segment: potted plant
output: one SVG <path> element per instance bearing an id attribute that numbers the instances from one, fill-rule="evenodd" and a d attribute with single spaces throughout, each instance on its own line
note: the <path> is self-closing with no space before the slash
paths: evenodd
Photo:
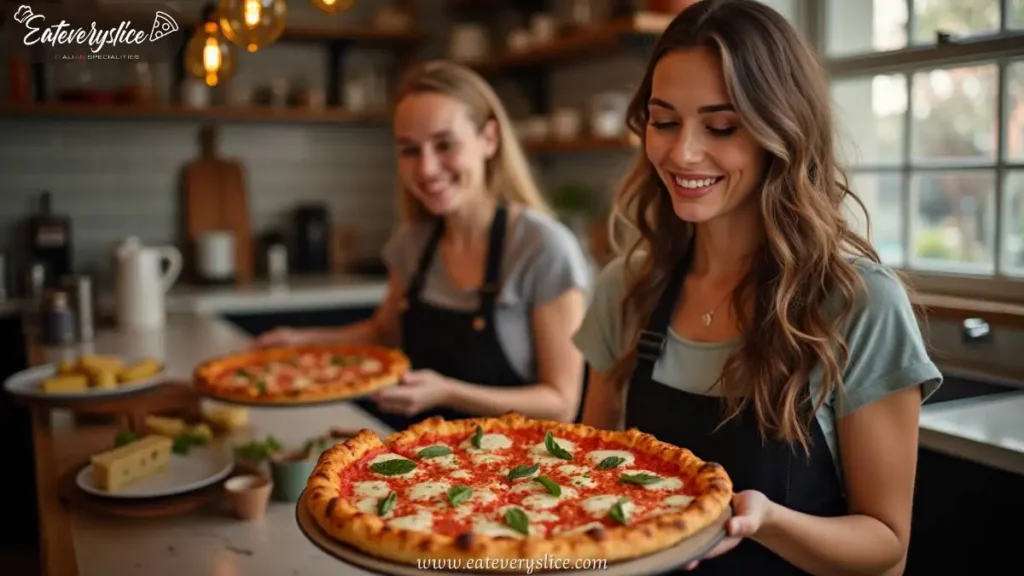
<path id="1" fill-rule="evenodd" d="M 235 460 L 237 464 L 243 467 L 249 468 L 256 472 L 269 476 L 270 471 L 269 462 L 271 456 L 281 451 L 283 446 L 271 435 L 268 435 L 264 441 L 254 440 L 246 444 L 235 446 L 234 451 Z"/>

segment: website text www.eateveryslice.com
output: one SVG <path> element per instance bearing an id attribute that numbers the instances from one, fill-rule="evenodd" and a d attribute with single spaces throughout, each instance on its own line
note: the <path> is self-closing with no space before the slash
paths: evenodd
<path id="1" fill-rule="evenodd" d="M 512 571 L 529 574 L 536 572 L 540 572 L 556 570 L 602 570 L 607 568 L 607 559 L 575 559 L 547 557 L 539 558 L 501 558 L 445 559 L 441 558 L 417 559 L 417 568 L 421 570 L 470 571 Z"/>

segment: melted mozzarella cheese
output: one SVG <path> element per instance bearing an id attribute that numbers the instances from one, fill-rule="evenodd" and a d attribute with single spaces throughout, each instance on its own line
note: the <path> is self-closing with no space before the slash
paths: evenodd
<path id="1" fill-rule="evenodd" d="M 359 511 L 369 515 L 378 515 L 378 508 L 380 500 L 379 498 L 371 497 L 361 499 L 356 502 L 355 506 Z M 394 510 L 390 509 L 382 518 L 388 518 L 393 517 Z"/>
<path id="2" fill-rule="evenodd" d="M 523 511 L 530 522 L 551 522 L 559 520 L 559 516 L 550 512 L 542 511 L 537 511 L 527 510 L 515 505 L 507 505 L 498 509 L 498 512 L 503 516 L 508 510 L 517 508 Z"/>
<path id="3" fill-rule="evenodd" d="M 568 487 L 561 487 L 560 496 L 557 497 L 551 494 L 535 494 L 525 497 L 522 502 L 523 506 L 534 509 L 547 509 L 555 507 L 563 500 L 573 499 L 578 497 L 578 493 L 575 489 Z"/>
<path id="4" fill-rule="evenodd" d="M 407 493 L 410 499 L 414 501 L 430 500 L 434 499 L 447 492 L 451 486 L 449 483 L 441 481 L 442 482 L 425 482 L 414 485 L 410 487 Z"/>
<path id="5" fill-rule="evenodd" d="M 367 372 L 376 372 L 380 371 L 383 367 L 382 362 L 376 359 L 372 358 L 367 358 L 362 361 L 360 365 L 361 370 Z"/>
<path id="6" fill-rule="evenodd" d="M 456 470 L 450 473 L 450 477 L 458 479 L 468 479 L 472 478 L 472 474 L 465 470 Z"/>
<path id="7" fill-rule="evenodd" d="M 606 516 L 613 505 L 618 501 L 620 497 L 616 495 L 601 495 L 589 498 L 583 501 L 581 505 L 590 515 L 596 518 L 600 518 Z M 627 517 L 631 517 L 636 509 L 635 505 L 630 501 L 623 504 L 622 508 Z"/>
<path id="8" fill-rule="evenodd" d="M 605 528 L 600 522 L 591 522 L 580 526 L 563 528 L 557 532 L 559 533 L 570 534 L 584 533 L 591 529 L 596 528 Z"/>
<path id="9" fill-rule="evenodd" d="M 679 508 L 688 506 L 693 501 L 693 497 L 685 495 L 677 494 L 665 498 L 662 503 L 667 506 Z"/>
<path id="10" fill-rule="evenodd" d="M 392 460 L 400 459 L 405 460 L 408 458 L 394 453 L 385 453 L 377 456 L 371 460 L 369 464 L 371 465 Z M 403 474 L 390 475 L 390 476 L 401 477 L 410 477 L 416 474 L 420 471 L 419 466 Z M 377 474 L 383 476 L 385 475 Z"/>
<path id="11" fill-rule="evenodd" d="M 548 489 L 543 485 L 537 482 L 531 481 L 514 484 L 509 490 L 510 493 L 521 493 L 523 492 L 537 494 L 548 494 Z"/>
<path id="12" fill-rule="evenodd" d="M 528 481 L 528 479 L 535 477 L 541 474 L 539 468 L 527 476 L 522 476 L 513 481 L 514 482 Z M 508 474 L 511 472 L 511 468 L 506 468 L 499 471 L 500 476 L 507 478 Z"/>
<path id="13" fill-rule="evenodd" d="M 428 512 L 421 512 L 415 514 L 403 516 L 391 519 L 388 523 L 392 526 L 396 528 L 422 532 L 430 532 L 433 525 L 433 516 Z"/>
<path id="14" fill-rule="evenodd" d="M 471 453 L 484 451 L 483 452 L 499 450 L 511 447 L 513 444 L 512 440 L 503 434 L 491 433 L 486 433 L 481 436 L 480 444 L 480 448 L 476 448 L 472 442 L 472 438 L 469 438 L 462 442 L 461 447 Z"/>
<path id="15" fill-rule="evenodd" d="M 481 465 L 485 464 L 496 463 L 504 461 L 506 458 L 505 456 L 492 454 L 473 454 L 471 457 L 472 462 L 477 465 Z"/>
<path id="16" fill-rule="evenodd" d="M 567 461 L 550 454 L 544 442 L 540 442 L 530 447 L 531 457 L 535 463 L 541 464 L 554 465 L 564 463 Z M 568 440 L 555 437 L 554 439 L 556 444 L 567 452 L 572 453 L 576 450 L 575 444 Z"/>
<path id="17" fill-rule="evenodd" d="M 354 485 L 354 494 L 361 497 L 376 497 L 378 498 L 387 496 L 391 491 L 387 482 L 381 481 L 366 481 L 364 482 L 359 482 Z"/>
<path id="18" fill-rule="evenodd" d="M 635 461 L 635 456 L 630 452 L 622 450 L 596 450 L 588 453 L 587 457 L 590 461 L 595 466 L 607 458 L 612 457 L 620 457 L 624 459 L 624 462 L 619 466 L 625 466 L 632 465 Z"/>
<path id="19" fill-rule="evenodd" d="M 671 491 L 680 489 L 683 485 L 683 481 L 679 478 L 662 476 L 654 472 L 646 470 L 626 470 L 621 473 L 631 475 L 647 474 L 660 477 L 660 480 L 647 484 L 642 485 L 643 488 L 649 490 L 667 490 Z"/>
<path id="20" fill-rule="evenodd" d="M 472 530 L 473 532 L 492 537 L 508 537 L 521 539 L 525 536 L 517 531 L 501 523 L 488 520 L 481 520 L 474 523 Z M 531 535 L 543 534 L 543 529 L 536 525 L 530 524 L 527 531 Z"/>

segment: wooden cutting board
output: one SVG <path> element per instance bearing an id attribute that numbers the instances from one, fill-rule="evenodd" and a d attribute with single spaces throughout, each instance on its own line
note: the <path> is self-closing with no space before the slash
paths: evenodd
<path id="1" fill-rule="evenodd" d="M 244 169 L 239 162 L 221 157 L 217 150 L 217 129 L 213 126 L 204 126 L 200 132 L 200 155 L 186 165 L 183 178 L 183 203 L 186 267 L 194 281 L 199 279 L 195 266 L 197 237 L 204 232 L 214 230 L 227 230 L 235 233 L 236 245 L 236 282 L 247 282 L 252 279 L 254 266 L 252 228 L 248 196 L 245 185 Z"/>

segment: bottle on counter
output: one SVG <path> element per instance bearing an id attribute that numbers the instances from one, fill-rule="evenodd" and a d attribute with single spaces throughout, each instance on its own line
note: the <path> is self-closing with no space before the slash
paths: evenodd
<path id="1" fill-rule="evenodd" d="M 71 272 L 71 222 L 69 217 L 54 213 L 51 208 L 51 192 L 43 192 L 40 198 L 39 212 L 28 219 L 30 254 L 34 261 L 43 263 L 46 267 L 46 288 L 59 289 L 60 278 Z"/>
<path id="2" fill-rule="evenodd" d="M 73 275 L 64 278 L 64 286 L 70 296 L 71 304 L 76 326 L 75 333 L 78 342 L 89 342 L 93 340 L 94 334 L 94 307 L 91 277 L 84 275 Z"/>
<path id="3" fill-rule="evenodd" d="M 76 338 L 75 329 L 75 319 L 74 314 L 70 307 L 67 293 L 62 291 L 50 291 L 47 296 L 43 312 L 43 337 L 46 345 L 62 345 L 73 344 Z"/>

